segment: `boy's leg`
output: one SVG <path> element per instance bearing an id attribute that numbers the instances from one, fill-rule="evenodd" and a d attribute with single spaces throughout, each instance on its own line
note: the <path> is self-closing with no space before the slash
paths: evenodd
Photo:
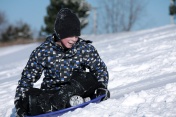
<path id="1" fill-rule="evenodd" d="M 75 71 L 72 76 L 68 84 L 66 84 L 58 91 L 55 94 L 51 95 L 47 92 L 45 92 L 40 89 L 33 88 L 26 92 L 26 96 L 28 101 L 28 105 L 27 114 L 34 115 L 40 114 L 57 110 L 65 108 L 69 106 L 71 106 L 73 105 L 68 102 L 73 99 L 72 97 L 76 95 L 76 96 L 87 97 L 92 97 L 92 95 L 94 95 L 95 90 L 102 87 L 98 82 L 96 78 L 90 73 L 85 73 L 77 71 Z M 103 93 L 99 93 L 97 94 L 101 94 Z M 103 92 L 104 94 L 104 89 Z M 101 90 L 100 92 L 102 92 Z M 72 101 L 71 103 L 73 103 Z"/>

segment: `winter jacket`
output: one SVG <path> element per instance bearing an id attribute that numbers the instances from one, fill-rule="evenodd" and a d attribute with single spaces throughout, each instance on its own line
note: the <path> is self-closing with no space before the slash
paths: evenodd
<path id="1" fill-rule="evenodd" d="M 34 86 L 32 85 L 39 80 L 43 72 L 44 72 L 44 76 L 43 81 L 41 85 L 41 89 L 46 90 L 58 90 L 65 83 L 69 81 L 70 76 L 71 76 L 74 69 L 76 68 L 80 70 L 84 70 L 84 67 L 88 68 L 97 78 L 99 82 L 103 84 L 106 88 L 107 87 L 108 81 L 108 73 L 107 68 L 105 64 L 100 57 L 97 51 L 92 45 L 88 43 L 84 40 L 79 38 L 76 44 L 70 49 L 66 51 L 59 46 L 59 45 L 55 43 L 53 38 L 54 37 L 50 36 L 42 44 L 33 51 L 22 73 L 22 77 L 19 81 L 16 91 L 16 95 L 15 96 L 17 100 L 25 91 Z"/>

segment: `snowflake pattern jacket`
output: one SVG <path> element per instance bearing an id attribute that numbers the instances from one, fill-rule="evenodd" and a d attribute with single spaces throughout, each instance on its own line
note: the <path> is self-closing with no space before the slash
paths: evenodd
<path id="1" fill-rule="evenodd" d="M 33 51 L 22 73 L 22 76 L 18 83 L 15 96 L 17 100 L 25 91 L 34 86 L 32 85 L 39 80 L 43 72 L 44 72 L 44 76 L 43 81 L 40 87 L 44 90 L 58 90 L 62 84 L 63 84 L 68 81 L 72 73 L 75 68 L 82 70 L 83 70 L 83 66 L 87 68 L 92 72 L 94 73 L 100 83 L 101 83 L 106 87 L 107 87 L 108 81 L 108 73 L 107 68 L 105 64 L 100 57 L 97 51 L 92 45 L 88 43 L 84 40 L 79 38 L 78 42 L 70 49 L 68 51 L 64 51 L 60 46 L 55 43 L 53 38 L 54 37 L 50 36 L 42 44 Z"/>

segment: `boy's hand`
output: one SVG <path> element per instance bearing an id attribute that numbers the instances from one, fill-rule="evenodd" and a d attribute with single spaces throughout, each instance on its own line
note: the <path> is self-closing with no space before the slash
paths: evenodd
<path id="1" fill-rule="evenodd" d="M 108 89 L 104 88 L 98 88 L 96 91 L 96 97 L 106 94 L 105 95 L 104 99 L 103 97 L 101 101 L 108 100 L 106 99 L 110 98 L 110 93 Z"/>
<path id="2" fill-rule="evenodd" d="M 16 115 L 18 117 L 23 117 L 27 114 L 26 111 L 27 113 L 28 103 L 23 100 L 23 101 L 20 99 L 19 99 L 15 101 Z"/>

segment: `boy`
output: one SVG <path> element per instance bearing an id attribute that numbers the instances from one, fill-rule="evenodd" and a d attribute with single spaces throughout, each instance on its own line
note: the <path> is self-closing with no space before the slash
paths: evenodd
<path id="1" fill-rule="evenodd" d="M 16 90 L 15 101 L 16 112 L 17 117 L 22 117 L 26 115 L 35 115 L 54 111 L 79 104 L 83 102 L 83 98 L 89 97 L 93 97 L 98 96 L 102 94 L 107 94 L 103 100 L 105 100 L 110 97 L 110 93 L 107 89 L 108 81 L 108 73 L 107 68 L 105 64 L 101 59 L 95 48 L 89 43 L 91 42 L 79 38 L 80 34 L 80 22 L 78 18 L 70 9 L 64 8 L 59 11 L 56 18 L 54 26 L 54 34 L 48 37 L 45 42 L 44 42 L 32 52 L 28 62 L 23 71 Z M 44 72 L 44 78 L 40 89 L 33 88 L 33 84 L 39 80 L 41 76 L 42 72 Z M 88 73 L 85 72 L 86 67 L 90 72 Z M 74 103 L 77 102 L 77 104 Z"/>

